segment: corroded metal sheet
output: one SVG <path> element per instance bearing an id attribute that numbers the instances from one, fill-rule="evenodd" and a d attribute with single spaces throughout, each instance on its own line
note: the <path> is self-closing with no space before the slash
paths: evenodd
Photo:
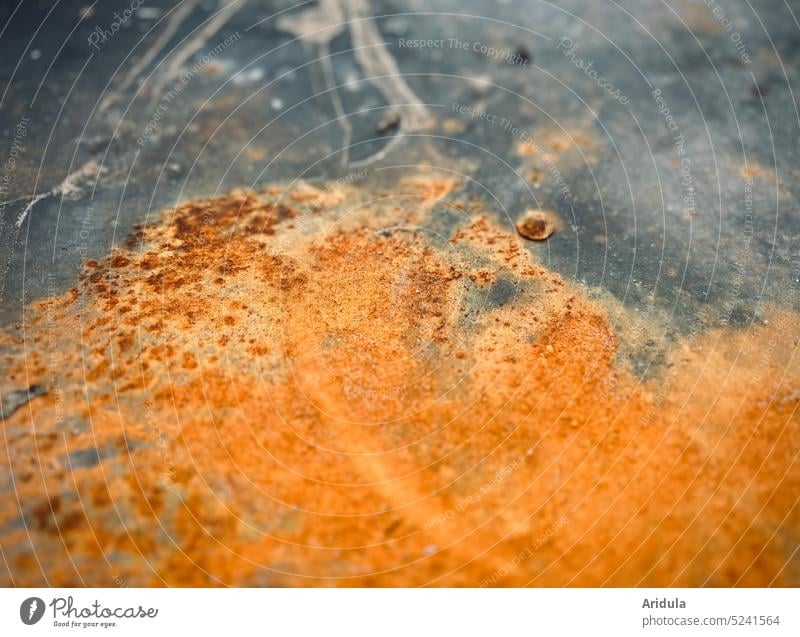
<path id="1" fill-rule="evenodd" d="M 369 4 L 360 0 L 321 0 L 317 5 L 185 2 L 138 6 L 117 25 L 113 7 L 57 6 L 50 15 L 38 8 L 6 9 L 11 60 L 3 63 L 7 151 L 3 163 L 2 428 L 0 582 L 21 585 L 685 585 L 797 585 L 800 418 L 798 206 L 794 178 L 799 122 L 791 90 L 798 56 L 796 12 L 780 2 L 715 3 L 503 3 Z"/>

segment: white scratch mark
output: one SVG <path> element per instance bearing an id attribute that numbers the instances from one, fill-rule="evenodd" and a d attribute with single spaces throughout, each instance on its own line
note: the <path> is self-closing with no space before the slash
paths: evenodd
<path id="1" fill-rule="evenodd" d="M 364 166 L 378 161 L 386 156 L 404 134 L 428 128 L 432 121 L 429 111 L 405 82 L 394 58 L 382 40 L 371 12 L 368 0 L 320 0 L 318 5 L 299 13 L 283 17 L 276 22 L 279 29 L 287 31 L 306 42 L 320 46 L 323 71 L 327 88 L 334 89 L 333 73 L 330 62 L 330 43 L 343 29 L 345 22 L 345 13 L 350 14 L 348 24 L 352 40 L 355 58 L 368 80 L 376 86 L 388 103 L 391 110 L 399 115 L 400 121 L 398 134 L 391 138 L 381 151 L 363 160 L 353 162 L 353 166 Z M 348 149 L 352 135 L 352 128 L 344 113 L 340 97 L 336 91 L 331 90 L 331 97 L 337 117 L 344 134 L 343 143 L 344 150 L 342 162 L 347 165 Z"/>
<path id="2" fill-rule="evenodd" d="M 67 197 L 75 197 L 81 194 L 82 191 L 80 186 L 81 182 L 90 177 L 104 173 L 106 169 L 100 167 L 95 160 L 89 160 L 78 169 L 69 175 L 56 187 L 46 192 L 33 196 L 18 217 L 15 223 L 16 228 L 20 228 L 33 207 L 39 202 L 50 197 L 59 195 Z"/>
<path id="3" fill-rule="evenodd" d="M 170 78 L 179 76 L 185 62 L 194 54 L 201 49 L 208 39 L 217 33 L 241 7 L 240 0 L 228 0 L 223 8 L 202 28 L 177 50 L 165 69 L 159 76 L 152 90 L 153 98 L 157 100 L 161 98 L 160 93 L 166 83 Z M 239 6 L 234 7 L 237 3 Z"/>
<path id="4" fill-rule="evenodd" d="M 167 20 L 165 28 L 158 37 L 156 41 L 145 54 L 129 71 L 118 88 L 114 91 L 109 91 L 101 102 L 98 111 L 102 112 L 113 103 L 126 91 L 133 81 L 161 52 L 177 31 L 180 25 L 196 6 L 200 0 L 184 0 L 173 12 Z"/>

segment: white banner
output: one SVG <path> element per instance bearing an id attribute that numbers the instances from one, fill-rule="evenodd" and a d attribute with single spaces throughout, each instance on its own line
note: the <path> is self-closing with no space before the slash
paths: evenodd
<path id="1" fill-rule="evenodd" d="M 795 589 L 317 589 L 4 589 L 0 591 L 0 635 L 165 635 L 190 630 L 199 634 L 338 635 L 349 637 L 405 637 L 421 635 L 456 635 L 460 637 L 496 635 L 692 635 L 761 635 L 771 637 L 800 635 L 798 616 L 800 593 Z"/>

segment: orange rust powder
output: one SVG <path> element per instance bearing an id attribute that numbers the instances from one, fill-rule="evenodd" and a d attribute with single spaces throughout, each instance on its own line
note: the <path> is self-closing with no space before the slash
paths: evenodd
<path id="1" fill-rule="evenodd" d="M 605 310 L 579 288 L 537 264 L 513 229 L 495 226 L 470 202 L 453 206 L 465 220 L 449 237 L 426 231 L 426 221 L 457 186 L 422 176 L 399 184 L 400 197 L 371 200 L 352 187 L 300 187 L 188 203 L 172 210 L 101 262 L 89 262 L 77 288 L 29 307 L 22 330 L 4 335 L 3 392 L 38 382 L 49 390 L 5 420 L 0 527 L 5 568 L 0 568 L 3 585 L 343 585 L 594 586 L 799 585 L 800 495 L 797 340 L 798 316 L 772 307 L 770 322 L 745 334 L 723 329 L 676 344 L 656 378 L 642 383 L 625 366 Z"/>

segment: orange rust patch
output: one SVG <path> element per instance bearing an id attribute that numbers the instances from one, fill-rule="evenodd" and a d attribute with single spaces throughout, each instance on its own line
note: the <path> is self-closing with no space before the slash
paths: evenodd
<path id="1" fill-rule="evenodd" d="M 456 180 L 437 179 L 426 176 L 419 176 L 404 180 L 402 184 L 403 188 L 415 193 L 426 199 L 433 199 L 437 200 L 441 199 L 452 192 L 459 184 Z"/>
<path id="2" fill-rule="evenodd" d="M 662 377 L 644 384 L 617 363 L 618 342 L 604 311 L 579 288 L 535 262 L 516 235 L 474 214 L 447 242 L 436 243 L 423 232 L 382 232 L 386 221 L 423 224 L 431 209 L 427 198 L 441 199 L 456 187 L 421 176 L 403 183 L 415 204 L 395 210 L 367 202 L 360 216 L 339 217 L 337 201 L 350 211 L 353 192 L 301 185 L 184 204 L 137 234 L 109 259 L 87 266 L 77 291 L 33 305 L 23 341 L 6 334 L 5 383 L 24 378 L 52 390 L 6 421 L 2 466 L 13 466 L 17 494 L 4 493 L 0 514 L 4 552 L 16 585 L 28 585 L 49 584 L 106 584 L 118 575 L 131 585 L 700 585 L 798 584 L 798 567 L 790 558 L 797 546 L 800 436 L 796 416 L 800 393 L 797 352 L 798 315 L 773 308 L 770 322 L 747 335 L 721 330 L 678 344 Z M 59 329 L 57 367 L 49 364 L 48 336 L 54 323 Z M 20 515 L 34 539 L 34 559 Z M 84 451 L 97 447 L 99 461 Z"/>
<path id="3" fill-rule="evenodd" d="M 771 181 L 779 185 L 782 185 L 780 178 L 774 170 L 765 168 L 756 162 L 754 161 L 749 161 L 746 165 L 742 165 L 738 173 L 745 179 L 761 179 Z"/>
<path id="4" fill-rule="evenodd" d="M 466 129 L 466 123 L 462 119 L 454 118 L 446 118 L 441 123 L 441 127 L 443 131 L 447 134 L 456 134 L 463 133 Z"/>
<path id="5" fill-rule="evenodd" d="M 579 163 L 596 160 L 593 155 L 587 154 L 597 150 L 601 146 L 590 129 L 581 127 L 573 127 L 564 129 L 545 129 L 537 133 L 534 138 L 521 141 L 517 144 L 516 151 L 519 156 L 527 158 L 542 159 L 546 161 L 577 161 L 582 154 L 583 158 Z"/>

